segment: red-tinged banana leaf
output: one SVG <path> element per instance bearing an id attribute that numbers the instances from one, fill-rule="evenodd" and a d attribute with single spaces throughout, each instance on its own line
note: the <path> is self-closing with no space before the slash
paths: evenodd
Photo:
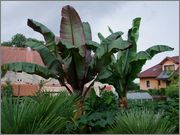
<path id="1" fill-rule="evenodd" d="M 1 66 L 1 70 L 4 71 L 8 71 L 21 72 L 25 72 L 29 74 L 35 74 L 40 76 L 46 79 L 51 78 L 49 77 L 56 78 L 58 77 L 50 71 L 50 70 L 45 67 L 35 64 L 24 62 L 18 62 L 16 63 L 12 63 L 4 64 Z"/>
<path id="2" fill-rule="evenodd" d="M 66 75 L 67 81 L 72 87 L 75 91 L 82 91 L 83 89 L 84 84 L 85 84 L 84 80 L 85 76 L 85 64 L 86 64 L 84 60 L 84 56 L 83 58 L 79 53 L 78 50 L 74 49 L 72 49 L 69 53 L 69 54 L 64 60 L 63 58 L 64 64 L 64 68 Z"/>
<path id="3" fill-rule="evenodd" d="M 85 57 L 86 53 L 86 46 L 84 46 L 85 44 L 85 37 L 83 29 L 83 26 L 80 18 L 78 14 L 74 8 L 68 5 L 62 8 L 61 15 L 62 17 L 60 27 L 60 38 L 65 40 L 65 41 L 70 43 L 75 46 L 81 46 L 80 51 L 80 55 L 83 57 Z"/>
<path id="4" fill-rule="evenodd" d="M 46 42 L 45 46 L 55 55 L 57 56 L 58 54 L 56 45 L 55 40 L 55 36 L 52 31 L 47 28 L 47 27 L 40 23 L 32 19 L 28 19 L 27 24 L 27 25 L 33 29 L 34 30 L 42 34 L 43 35 Z"/>
<path id="5" fill-rule="evenodd" d="M 92 57 L 91 56 L 91 49 L 88 48 L 86 44 L 86 42 L 85 43 L 86 47 L 85 62 L 85 74 L 84 78 L 86 81 L 87 73 L 89 69 L 90 62 Z M 87 41 L 89 41 L 87 40 L 92 41 L 92 37 L 91 30 L 90 26 L 88 22 L 83 22 L 83 32 L 84 30 L 85 41 Z M 86 83 L 85 81 L 84 83 Z"/>

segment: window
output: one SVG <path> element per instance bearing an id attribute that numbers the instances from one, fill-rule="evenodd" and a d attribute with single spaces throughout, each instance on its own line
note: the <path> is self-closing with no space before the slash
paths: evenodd
<path id="1" fill-rule="evenodd" d="M 17 79 L 18 82 L 22 82 L 22 79 Z"/>
<path id="2" fill-rule="evenodd" d="M 158 81 L 158 86 L 162 85 L 161 84 L 161 81 L 159 79 Z"/>
<path id="3" fill-rule="evenodd" d="M 146 87 L 150 87 L 150 81 L 148 81 L 150 80 L 146 81 Z"/>
<path id="4" fill-rule="evenodd" d="M 164 70 L 169 70 L 174 71 L 175 69 L 175 65 L 164 65 Z"/>

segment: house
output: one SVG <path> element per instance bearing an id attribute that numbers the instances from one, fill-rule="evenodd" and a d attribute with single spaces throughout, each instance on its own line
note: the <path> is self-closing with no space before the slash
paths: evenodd
<path id="1" fill-rule="evenodd" d="M 1 77 L 1 86 L 5 85 L 7 80 L 10 81 L 13 87 L 13 92 L 15 96 L 19 95 L 21 96 L 25 96 L 32 95 L 39 90 L 39 85 L 41 81 L 44 81 L 45 83 L 45 87 L 55 91 L 59 91 L 58 90 L 60 86 L 58 80 L 53 79 L 49 79 L 47 80 L 37 75 L 32 74 L 28 74 L 24 72 L 20 73 L 11 71 L 8 71 L 2 79 Z M 43 66 L 45 66 L 38 52 L 33 50 L 30 48 L 29 47 L 25 48 L 12 47 L 0 46 L 0 51 L 1 51 L 0 55 L 1 61 L 0 65 L 8 63 L 19 62 L 28 62 L 36 64 Z"/>
<path id="2" fill-rule="evenodd" d="M 179 56 L 176 56 L 172 57 L 167 57 L 164 59 L 158 64 L 142 72 L 138 75 L 138 78 L 140 78 L 140 88 L 141 90 L 156 89 L 166 88 L 169 84 L 170 82 L 169 77 L 175 72 L 179 74 Z"/>

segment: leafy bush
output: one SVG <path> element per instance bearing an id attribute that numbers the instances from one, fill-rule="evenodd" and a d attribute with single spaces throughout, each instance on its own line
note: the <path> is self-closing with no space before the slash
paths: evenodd
<path id="1" fill-rule="evenodd" d="M 118 97 L 114 94 L 111 92 L 105 91 L 101 91 L 100 93 L 100 97 L 97 96 L 94 90 L 95 89 L 92 89 L 90 95 L 90 96 L 85 98 L 84 107 L 84 111 L 89 113 L 94 112 L 98 112 L 112 110 L 117 110 L 118 106 Z"/>
<path id="2" fill-rule="evenodd" d="M 140 89 L 140 87 L 138 83 L 132 82 L 128 85 L 128 90 L 130 90 L 135 91 Z"/>
<path id="3" fill-rule="evenodd" d="M 1 96 L 4 96 L 2 97 L 7 96 L 8 97 L 13 96 L 13 89 L 10 83 L 10 81 L 7 81 L 5 86 L 3 86 L 1 92 Z"/>
<path id="4" fill-rule="evenodd" d="M 116 122 L 113 124 L 112 129 L 110 129 L 109 128 L 108 133 L 129 134 L 142 134 L 147 133 L 145 134 L 150 134 L 157 133 L 155 134 L 162 133 L 166 133 L 166 134 L 174 132 L 175 126 L 172 126 L 168 120 L 162 118 L 162 114 L 158 113 L 159 114 L 154 114 L 154 112 L 149 110 L 132 109 L 128 111 L 122 111 L 115 119 Z"/>
<path id="5" fill-rule="evenodd" d="M 62 92 L 57 96 L 46 96 L 45 95 L 44 100 L 39 100 L 37 101 L 31 98 L 27 97 L 23 97 L 19 103 L 19 98 L 14 99 L 6 97 L 2 98 L 1 108 L 2 106 L 1 115 L 1 122 L 3 123 L 1 127 L 2 133 L 12 133 L 10 134 L 21 133 L 27 134 L 36 133 L 64 133 L 68 132 L 67 126 L 69 123 L 73 123 L 74 110 L 75 110 L 74 104 L 76 100 L 76 98 L 72 96 L 67 96 L 67 94 Z"/>
<path id="6" fill-rule="evenodd" d="M 178 99 L 169 99 L 166 101 L 141 101 L 143 102 L 137 101 L 129 101 L 129 109 L 137 109 L 141 110 L 145 108 L 147 108 L 155 112 L 155 114 L 160 113 L 164 112 L 163 113 L 163 118 L 169 119 L 168 120 L 170 123 L 171 121 L 171 124 L 176 126 L 175 133 L 179 133 L 179 103 Z"/>
<path id="7" fill-rule="evenodd" d="M 114 120 L 113 119 L 116 114 L 119 110 L 118 105 L 118 98 L 111 92 L 103 91 L 99 94 L 102 95 L 99 97 L 96 95 L 94 90 L 91 90 L 90 96 L 85 98 L 84 103 L 84 113 L 77 122 L 78 127 L 77 128 L 74 132 L 79 133 L 98 133 L 102 131 L 108 127 L 109 125 L 113 124 Z"/>
<path id="8" fill-rule="evenodd" d="M 165 90 L 166 89 L 162 88 L 158 90 L 156 89 L 149 89 L 148 92 L 150 95 L 165 95 Z"/>
<path id="9" fill-rule="evenodd" d="M 176 84 L 172 84 L 168 86 L 165 90 L 166 97 L 167 96 L 171 98 L 178 98 L 179 96 L 179 86 Z"/>
<path id="10" fill-rule="evenodd" d="M 154 110 L 156 110 L 156 112 L 160 112 L 163 111 L 164 113 L 164 115 L 163 116 L 169 120 L 172 124 L 173 125 L 177 126 L 176 127 L 176 128 L 175 132 L 178 133 L 179 133 L 179 100 L 177 99 L 170 99 L 164 102 L 158 102 L 157 106 L 156 104 Z"/>
<path id="11" fill-rule="evenodd" d="M 38 39 L 31 38 L 27 38 L 22 34 L 19 33 L 15 34 L 12 38 L 11 36 L 11 41 L 2 42 L 1 45 L 2 46 L 7 46 L 12 47 L 14 45 L 17 47 L 27 47 L 25 44 L 26 41 L 36 41 L 36 42 L 44 44 L 44 42 L 42 41 L 36 40 Z"/>

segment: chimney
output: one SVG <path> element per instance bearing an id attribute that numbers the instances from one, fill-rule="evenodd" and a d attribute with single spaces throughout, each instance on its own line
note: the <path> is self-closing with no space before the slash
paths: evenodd
<path id="1" fill-rule="evenodd" d="M 26 61 L 32 63 L 33 61 L 33 52 L 30 47 L 27 47 L 26 50 Z"/>
<path id="2" fill-rule="evenodd" d="M 31 51 L 31 48 L 29 47 L 27 47 L 27 51 Z"/>

